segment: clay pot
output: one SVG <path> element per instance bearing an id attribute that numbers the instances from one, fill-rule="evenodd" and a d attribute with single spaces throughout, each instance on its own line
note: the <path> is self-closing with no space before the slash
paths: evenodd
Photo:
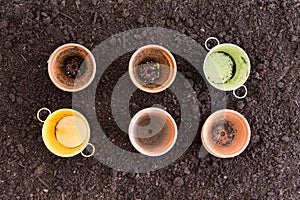
<path id="1" fill-rule="evenodd" d="M 228 109 L 224 109 L 215 112 L 209 116 L 203 125 L 201 135 L 202 143 L 206 150 L 213 155 L 220 158 L 229 158 L 234 157 L 238 155 L 244 151 L 248 144 L 250 140 L 250 133 L 251 135 L 250 127 L 247 121 L 244 116 L 237 112 L 233 110 Z"/>
<path id="2" fill-rule="evenodd" d="M 132 144 L 136 150 L 145 155 L 150 156 L 160 156 L 168 152 L 174 145 L 176 141 L 177 137 L 177 126 L 174 120 L 171 115 L 167 112 L 161 109 L 157 108 L 147 108 L 138 112 L 132 119 L 129 126 L 129 137 Z"/>
<path id="3" fill-rule="evenodd" d="M 44 142 L 47 148 L 54 154 L 61 157 L 71 157 L 76 155 L 80 153 L 85 157 L 89 157 L 93 155 L 95 151 L 95 149 L 93 145 L 89 143 L 90 135 L 90 128 L 88 122 L 84 116 L 80 113 L 72 109 L 61 109 L 56 111 L 52 113 L 48 108 L 43 108 L 38 111 L 37 116 L 38 120 L 43 123 L 42 136 Z M 92 153 L 88 155 L 84 154 L 83 151 L 88 145 L 92 147 Z M 45 121 L 40 118 L 40 112 L 47 111 L 49 114 Z"/>
<path id="4" fill-rule="evenodd" d="M 92 54 L 88 49 L 81 45 L 77 44 L 70 43 L 61 46 L 54 51 L 51 55 L 48 61 L 48 71 L 50 78 L 55 85 L 62 90 L 70 92 L 74 92 L 79 91 L 87 87 L 92 81 L 95 75 L 96 71 L 96 65 L 95 60 Z"/>
<path id="5" fill-rule="evenodd" d="M 160 92 L 164 90 L 170 86 L 174 80 L 176 76 L 177 68 L 176 62 L 172 54 L 165 48 L 161 46 L 157 45 L 147 45 L 138 49 L 132 56 L 129 63 L 129 71 L 130 77 L 133 83 L 141 90 L 151 93 L 155 93 Z"/>

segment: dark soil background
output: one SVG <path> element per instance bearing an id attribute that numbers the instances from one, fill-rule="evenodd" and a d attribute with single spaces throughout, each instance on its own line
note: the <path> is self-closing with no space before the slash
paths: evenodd
<path id="1" fill-rule="evenodd" d="M 0 0 L 0 132 L 0 199 L 300 199 L 300 156 L 299 113 L 300 98 L 299 89 L 300 71 L 300 44 L 299 40 L 300 22 L 300 2 L 296 0 L 277 1 L 273 0 L 243 1 L 220 0 L 216 1 L 192 0 L 181 1 L 163 0 L 159 1 L 93 0 L 47 0 L 43 1 L 33 0 Z M 240 45 L 249 55 L 252 65 L 250 76 L 246 84 L 249 91 L 247 98 L 238 101 L 228 92 L 228 107 L 244 114 L 251 125 L 252 134 L 249 146 L 240 156 L 230 159 L 219 159 L 209 155 L 201 159 L 197 157 L 201 146 L 200 133 L 191 146 L 176 162 L 165 168 L 149 173 L 139 174 L 119 172 L 104 165 L 92 158 L 84 158 L 80 155 L 66 159 L 52 155 L 43 144 L 41 132 L 43 126 L 36 118 L 36 111 L 42 107 L 49 107 L 52 111 L 66 107 L 71 107 L 72 95 L 56 88 L 49 79 L 47 69 L 47 61 L 51 53 L 59 46 L 65 43 L 74 42 L 82 44 L 90 49 L 114 34 L 134 28 L 156 26 L 176 30 L 190 36 L 202 45 L 209 36 L 217 36 L 222 43 L 228 42 Z M 132 100 L 131 108 L 132 114 L 147 106 L 143 101 L 138 90 Z M 198 94 L 205 90 L 204 81 L 187 72 L 185 75 L 197 90 Z M 199 101 L 206 105 L 202 110 L 203 114 L 199 123 L 200 128 L 209 113 L 210 98 L 198 95 Z M 106 129 L 120 131 L 105 117 L 99 119 Z M 126 140 L 118 145 L 130 151 L 135 151 Z M 99 95 L 103 95 L 107 89 L 104 84 L 99 86 Z M 153 97 L 155 103 L 168 94 L 167 90 L 162 96 Z M 118 141 L 118 132 L 112 132 L 116 135 L 111 137 Z M 122 61 L 129 60 L 130 55 L 125 55 Z M 108 77 L 114 79 L 114 74 L 107 72 Z M 175 110 L 167 110 L 173 115 L 177 115 Z M 118 66 L 116 61 L 111 67 Z M 179 71 L 183 69 L 179 62 Z M 102 116 L 110 114 L 104 112 Z"/>

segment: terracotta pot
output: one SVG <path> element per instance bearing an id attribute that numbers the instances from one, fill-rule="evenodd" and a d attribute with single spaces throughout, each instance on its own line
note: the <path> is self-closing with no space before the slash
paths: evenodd
<path id="1" fill-rule="evenodd" d="M 155 93 L 160 92 L 164 90 L 170 86 L 174 80 L 176 76 L 177 68 L 176 62 L 172 54 L 165 48 L 161 46 L 157 45 L 147 45 L 138 49 L 132 56 L 129 63 L 129 71 L 130 77 L 133 83 L 141 90 L 151 93 Z"/>
<path id="2" fill-rule="evenodd" d="M 95 150 L 94 146 L 92 144 L 88 143 L 90 138 L 90 128 L 88 122 L 84 116 L 80 113 L 72 109 L 61 109 L 56 111 L 52 113 L 48 108 L 43 108 L 38 111 L 37 116 L 38 120 L 45 124 L 43 124 L 42 134 L 43 140 L 47 148 L 54 154 L 61 157 L 71 157 L 76 155 L 80 153 L 85 157 L 89 157 L 93 155 Z M 91 154 L 87 155 L 82 152 L 88 145 L 93 149 Z M 49 114 L 45 121 L 40 118 L 40 112 L 47 111 Z"/>
<path id="3" fill-rule="evenodd" d="M 177 137 L 177 126 L 174 120 L 171 115 L 167 112 L 161 109 L 157 108 L 147 108 L 138 112 L 132 119 L 129 126 L 129 137 L 132 144 L 136 150 L 145 155 L 152 156 L 159 156 L 164 154 L 168 152 L 174 145 L 176 141 Z"/>
<path id="4" fill-rule="evenodd" d="M 229 158 L 234 157 L 238 155 L 243 152 L 249 143 L 251 134 L 250 127 L 247 121 L 244 116 L 237 112 L 233 110 L 228 109 L 224 109 L 215 112 L 208 117 L 203 126 L 201 134 L 202 143 L 206 150 L 213 155 L 217 157 L 224 158 Z"/>
<path id="5" fill-rule="evenodd" d="M 88 49 L 81 45 L 77 44 L 70 43 L 61 46 L 54 51 L 51 55 L 48 61 L 48 71 L 50 78 L 55 85 L 62 90 L 70 92 L 74 92 L 79 91 L 87 87 L 92 81 L 95 75 L 96 71 L 96 65 L 95 60 L 92 54 Z"/>

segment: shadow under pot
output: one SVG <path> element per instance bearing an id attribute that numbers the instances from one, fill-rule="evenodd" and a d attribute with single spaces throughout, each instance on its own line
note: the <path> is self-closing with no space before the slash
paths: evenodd
<path id="1" fill-rule="evenodd" d="M 176 62 L 172 54 L 165 48 L 161 46 L 157 45 L 147 45 L 142 47 L 135 51 L 130 60 L 129 65 L 129 74 L 132 81 L 140 90 L 151 93 L 157 93 L 162 91 L 169 87 L 173 82 L 176 76 L 177 68 Z"/>
<path id="2" fill-rule="evenodd" d="M 85 157 L 89 157 L 93 155 L 95 151 L 95 149 L 93 145 L 89 143 L 90 135 L 90 129 L 89 124 L 85 117 L 80 113 L 72 109 L 61 109 L 56 111 L 52 113 L 48 108 L 43 108 L 38 111 L 37 116 L 38 120 L 43 123 L 42 133 L 42 137 L 45 144 L 49 151 L 58 156 L 63 157 L 71 157 L 76 155 L 80 153 Z M 92 147 L 92 152 L 88 155 L 83 153 L 83 151 L 88 145 Z M 48 117 L 43 121 L 40 117 L 41 112 L 48 112 Z"/>
<path id="3" fill-rule="evenodd" d="M 92 81 L 95 75 L 96 71 L 96 65 L 94 57 L 90 51 L 82 45 L 71 43 L 60 46 L 51 55 L 48 61 L 48 71 L 50 78 L 55 85 L 62 90 L 70 92 L 74 92 L 79 91 L 87 87 Z"/>
<path id="4" fill-rule="evenodd" d="M 204 124 L 202 128 L 201 135 L 202 143 L 204 147 L 208 152 L 217 157 L 222 158 L 229 158 L 237 156 L 245 150 L 249 143 L 250 139 L 251 132 L 250 127 L 245 117 L 239 113 L 233 110 L 228 109 L 224 109 L 215 112 L 208 117 Z"/>

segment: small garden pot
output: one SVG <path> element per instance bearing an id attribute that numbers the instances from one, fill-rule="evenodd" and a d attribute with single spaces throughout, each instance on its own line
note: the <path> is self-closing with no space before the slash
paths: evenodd
<path id="1" fill-rule="evenodd" d="M 132 81 L 140 90 L 151 93 L 157 93 L 162 91 L 169 87 L 173 82 L 176 76 L 177 68 L 176 62 L 172 54 L 165 48 L 161 46 L 157 45 L 147 45 L 138 49 L 132 56 L 129 63 L 129 74 Z"/>
<path id="2" fill-rule="evenodd" d="M 250 73 L 250 61 L 248 56 L 244 50 L 238 46 L 233 44 L 228 43 L 220 44 L 219 40 L 214 37 L 209 37 L 205 42 L 205 47 L 209 51 L 205 58 L 203 66 L 204 73 L 206 78 L 211 85 L 216 88 L 223 91 L 233 91 L 234 97 L 241 99 L 247 96 L 247 89 L 244 84 L 248 78 Z M 217 45 L 211 49 L 206 45 L 209 40 L 217 40 Z M 236 91 L 239 87 L 244 87 L 245 93 L 241 96 L 237 96 Z"/>
<path id="3" fill-rule="evenodd" d="M 71 157 L 76 155 L 80 153 L 85 157 L 89 157 L 93 155 L 95 151 L 95 149 L 93 145 L 89 143 L 90 135 L 90 128 L 88 122 L 84 116 L 80 113 L 72 109 L 61 109 L 56 111 L 52 113 L 48 108 L 43 108 L 38 111 L 37 116 L 38 120 L 45 124 L 43 124 L 42 134 L 43 140 L 47 148 L 54 154 L 61 157 Z M 47 111 L 49 114 L 44 122 L 40 117 L 40 112 Z M 92 152 L 88 155 L 84 154 L 83 151 L 88 145 L 92 147 Z"/>
<path id="4" fill-rule="evenodd" d="M 213 155 L 220 158 L 229 158 L 234 157 L 238 155 L 243 152 L 248 145 L 250 140 L 251 131 L 248 123 L 244 116 L 237 112 L 233 110 L 228 109 L 224 109 L 215 112 L 209 116 L 203 125 L 201 135 L 202 143 L 206 150 Z"/>
<path id="5" fill-rule="evenodd" d="M 171 115 L 167 112 L 161 109 L 157 108 L 147 108 L 138 112 L 132 119 L 129 126 L 129 137 L 132 144 L 136 150 L 145 155 L 150 156 L 160 156 L 168 152 L 174 145 L 176 141 L 177 137 L 177 126 L 174 120 Z"/>
<path id="6" fill-rule="evenodd" d="M 82 45 L 70 43 L 61 46 L 54 51 L 51 55 L 48 61 L 48 71 L 50 78 L 55 85 L 62 90 L 70 92 L 74 92 L 79 91 L 87 87 L 92 81 L 95 75 L 96 71 L 96 65 L 94 57 L 90 51 Z"/>

